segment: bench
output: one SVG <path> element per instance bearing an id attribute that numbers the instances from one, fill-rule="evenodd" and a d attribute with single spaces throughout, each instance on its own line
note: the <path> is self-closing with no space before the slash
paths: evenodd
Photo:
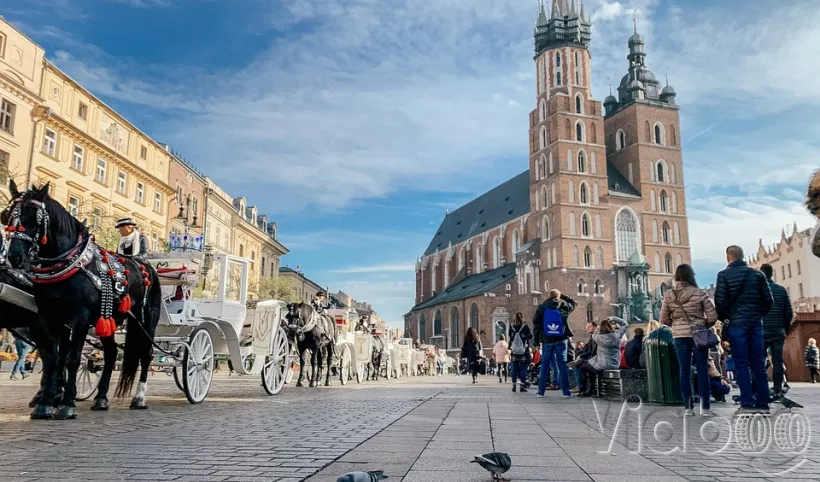
<path id="1" fill-rule="evenodd" d="M 630 397 L 637 396 L 643 401 L 647 401 L 648 395 L 647 370 L 641 369 L 625 369 L 621 370 L 605 370 L 598 378 L 598 397 L 611 400 L 624 401 L 630 399 Z"/>

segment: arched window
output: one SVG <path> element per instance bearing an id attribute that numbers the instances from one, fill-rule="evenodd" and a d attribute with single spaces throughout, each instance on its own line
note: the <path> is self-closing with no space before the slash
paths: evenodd
<path id="1" fill-rule="evenodd" d="M 450 347 L 456 347 L 460 346 L 461 342 L 459 334 L 459 312 L 457 307 L 453 307 L 451 310 L 450 319 Z"/>
<path id="2" fill-rule="evenodd" d="M 542 186 L 542 205 L 543 209 L 547 209 L 549 204 L 548 193 L 548 191 L 546 186 Z"/>
<path id="3" fill-rule="evenodd" d="M 562 77 L 561 72 L 557 72 L 556 75 L 556 84 L 557 86 L 561 86 L 562 84 Z"/>
<path id="4" fill-rule="evenodd" d="M 579 92 L 575 97 L 575 112 L 578 114 L 583 114 L 583 103 L 582 96 Z"/>
<path id="5" fill-rule="evenodd" d="M 677 205 L 677 196 L 675 191 L 672 191 L 671 198 L 671 211 L 673 214 L 677 214 L 678 210 Z"/>
<path id="6" fill-rule="evenodd" d="M 558 52 L 556 52 L 555 59 L 555 65 L 556 67 L 560 67 L 561 65 L 561 54 Z"/>
<path id="7" fill-rule="evenodd" d="M 549 155 L 549 174 L 553 174 L 554 172 L 554 165 L 552 152 L 550 152 Z"/>
<path id="8" fill-rule="evenodd" d="M 652 213 L 657 211 L 656 202 L 656 195 L 654 190 L 650 190 L 650 205 Z"/>
<path id="9" fill-rule="evenodd" d="M 426 330 L 426 320 L 424 314 L 422 313 L 419 318 L 418 325 L 418 338 L 420 342 L 424 343 L 427 341 Z"/>
<path id="10" fill-rule="evenodd" d="M 667 253 L 665 257 L 665 272 L 668 273 L 673 273 L 672 257 L 671 254 Z"/>
<path id="11" fill-rule="evenodd" d="M 474 302 L 470 308 L 470 326 L 476 330 L 480 329 L 479 328 L 479 311 L 477 306 Z"/>
<path id="12" fill-rule="evenodd" d="M 572 180 L 571 179 L 568 183 L 568 202 L 573 203 L 575 202 L 574 197 L 574 184 Z"/>
<path id="13" fill-rule="evenodd" d="M 592 232 L 591 229 L 591 224 L 589 216 L 586 212 L 582 216 L 582 222 L 581 220 L 582 228 L 582 236 L 586 237 L 590 237 Z"/>
<path id="14" fill-rule="evenodd" d="M 513 232 L 512 249 L 512 253 L 513 257 L 519 250 L 520 246 L 520 237 L 519 232 L 520 231 L 516 230 Z"/>
<path id="15" fill-rule="evenodd" d="M 618 214 L 616 218 L 616 228 L 615 230 L 617 250 L 617 261 L 622 262 L 626 262 L 638 249 L 638 221 L 633 211 L 626 209 L 622 209 Z"/>
<path id="16" fill-rule="evenodd" d="M 596 124 L 594 121 L 591 123 L 590 130 L 590 142 L 594 144 L 595 143 L 597 143 L 597 129 Z"/>
<path id="17" fill-rule="evenodd" d="M 581 173 L 586 173 L 587 169 L 586 160 L 586 155 L 585 153 L 582 149 L 578 154 L 578 172 Z"/>
<path id="18" fill-rule="evenodd" d="M 658 243 L 659 236 L 658 235 L 658 225 L 656 220 L 652 220 L 652 237 L 653 243 Z"/>
<path id="19" fill-rule="evenodd" d="M 549 220 L 547 216 L 544 216 L 542 224 L 542 240 L 546 241 L 550 239 L 550 224 Z"/>
<path id="20" fill-rule="evenodd" d="M 576 235 L 576 216 L 574 212 L 571 212 L 569 216 L 570 230 L 570 235 L 572 236 Z"/>
<path id="21" fill-rule="evenodd" d="M 581 182 L 579 190 L 579 202 L 584 205 L 588 205 L 589 203 L 589 195 L 587 185 L 585 182 Z"/>
<path id="22" fill-rule="evenodd" d="M 594 294 L 603 294 L 603 287 L 601 281 L 597 278 L 594 283 Z"/>
<path id="23" fill-rule="evenodd" d="M 559 260 L 557 254 L 557 248 L 553 247 L 552 249 L 553 265 L 555 267 L 557 267 L 559 264 Z"/>
<path id="24" fill-rule="evenodd" d="M 599 187 L 597 181 L 593 186 L 593 204 L 598 206 L 599 202 Z"/>
<path id="25" fill-rule="evenodd" d="M 595 237 L 600 238 L 602 238 L 602 220 L 600 215 L 596 213 L 595 218 Z"/>
<path id="26" fill-rule="evenodd" d="M 538 175 L 540 179 L 541 179 L 545 178 L 547 174 L 546 169 L 546 157 L 542 154 L 539 159 L 538 170 Z"/>
<path id="27" fill-rule="evenodd" d="M 598 267 L 602 269 L 604 268 L 604 259 L 603 250 L 600 246 L 597 250 Z"/>
<path id="28" fill-rule="evenodd" d="M 593 254 L 591 249 L 587 246 L 584 251 L 584 267 L 591 268 L 593 267 Z"/>
<path id="29" fill-rule="evenodd" d="M 584 279 L 580 278 L 577 284 L 578 293 L 581 294 L 586 293 L 586 283 Z"/>
<path id="30" fill-rule="evenodd" d="M 656 273 L 657 272 L 662 272 L 663 268 L 661 264 L 661 260 L 660 253 L 656 252 L 654 256 L 654 260 L 655 262 L 653 267 Z"/>
<path id="31" fill-rule="evenodd" d="M 645 141 L 648 142 L 652 142 L 651 129 L 650 125 L 648 121 L 645 121 L 645 134 L 646 138 Z"/>
<path id="32" fill-rule="evenodd" d="M 540 103 L 539 104 L 539 121 L 543 122 L 546 118 L 546 103 L 544 99 L 541 99 Z"/>
<path id="33" fill-rule="evenodd" d="M 548 141 L 547 136 L 547 131 L 546 126 L 542 126 L 540 130 L 540 149 L 545 149 L 547 145 Z"/>
<path id="34" fill-rule="evenodd" d="M 656 178 L 657 182 L 667 182 L 667 179 L 665 165 L 665 161 L 659 160 L 656 165 Z"/>
<path id="35" fill-rule="evenodd" d="M 667 195 L 665 190 L 662 190 L 660 194 L 660 211 L 664 213 L 668 212 L 668 200 Z"/>
<path id="36" fill-rule="evenodd" d="M 594 320 L 594 309 L 592 303 L 591 303 L 587 305 L 586 312 L 587 322 L 593 322 Z"/>
<path id="37" fill-rule="evenodd" d="M 680 235 L 680 231 L 678 222 L 674 222 L 673 229 L 674 243 L 675 245 L 679 245 L 681 244 Z"/>
<path id="38" fill-rule="evenodd" d="M 579 120 L 576 124 L 576 141 L 581 142 L 585 141 L 584 140 L 584 124 L 580 121 Z"/>
<path id="39" fill-rule="evenodd" d="M 442 330 L 442 325 L 441 314 L 440 310 L 436 310 L 434 318 L 433 331 L 433 336 L 436 337 L 441 336 Z"/>
<path id="40" fill-rule="evenodd" d="M 579 249 L 577 245 L 573 247 L 573 266 L 578 268 L 579 264 Z"/>
<path id="41" fill-rule="evenodd" d="M 499 237 L 495 237 L 493 241 L 493 269 L 500 267 L 501 259 L 501 249 Z"/>
<path id="42" fill-rule="evenodd" d="M 626 147 L 626 139 L 625 132 L 622 130 L 618 130 L 616 137 L 616 150 L 618 151 Z"/>
<path id="43" fill-rule="evenodd" d="M 655 144 L 662 145 L 664 145 L 664 133 L 662 124 L 658 123 L 656 123 L 654 127 L 654 140 Z"/>
<path id="44" fill-rule="evenodd" d="M 664 244 L 671 244 L 672 237 L 671 234 L 671 230 L 669 224 L 665 220 L 662 226 L 662 240 Z"/>

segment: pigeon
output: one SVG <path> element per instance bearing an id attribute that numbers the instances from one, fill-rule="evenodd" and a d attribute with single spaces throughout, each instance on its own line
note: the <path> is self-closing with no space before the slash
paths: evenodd
<path id="1" fill-rule="evenodd" d="M 511 467 L 511 460 L 508 454 L 504 453 L 494 452 L 476 456 L 470 463 L 477 463 L 482 467 L 490 472 L 494 481 L 509 481 L 509 479 L 504 478 L 500 475 L 507 472 Z"/>
<path id="2" fill-rule="evenodd" d="M 785 397 L 786 396 L 781 396 L 780 401 L 780 402 L 786 409 L 790 410 L 794 408 L 804 408 L 803 406 L 796 402 Z"/>
<path id="3" fill-rule="evenodd" d="M 377 482 L 389 478 L 380 470 L 376 471 L 360 472 L 351 472 L 343 475 L 337 478 L 337 482 Z"/>

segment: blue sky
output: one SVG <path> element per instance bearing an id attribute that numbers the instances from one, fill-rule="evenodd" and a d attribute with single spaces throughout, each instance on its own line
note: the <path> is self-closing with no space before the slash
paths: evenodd
<path id="1" fill-rule="evenodd" d="M 168 143 L 235 196 L 243 195 L 279 222 L 281 240 L 292 250 L 282 263 L 300 267 L 315 281 L 371 302 L 384 318 L 397 321 L 414 303 L 413 261 L 423 252 L 447 209 L 452 209 L 527 168 L 527 114 L 535 106 L 532 36 L 537 0 L 26 0 L 0 0 L 0 12 L 46 49 L 48 58 L 157 140 Z M 723 248 L 732 242 L 756 250 L 759 237 L 769 244 L 779 240 L 781 229 L 797 221 L 801 229 L 814 222 L 800 205 L 810 172 L 820 164 L 820 127 L 815 116 L 820 99 L 820 12 L 814 0 L 770 1 L 589 0 L 584 3 L 593 16 L 593 93 L 599 101 L 627 70 L 627 39 L 632 31 L 632 10 L 637 12 L 639 31 L 647 37 L 648 65 L 661 79 L 666 71 L 678 93 L 693 256 L 700 284 L 708 284 L 723 264 Z"/>

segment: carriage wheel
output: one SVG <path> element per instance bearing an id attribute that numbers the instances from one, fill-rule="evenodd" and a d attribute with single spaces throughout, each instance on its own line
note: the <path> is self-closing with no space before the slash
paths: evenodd
<path id="1" fill-rule="evenodd" d="M 340 381 L 341 385 L 346 385 L 351 375 L 352 356 L 350 348 L 344 345 L 341 349 L 341 353 L 339 359 L 339 365 Z"/>
<path id="2" fill-rule="evenodd" d="M 214 350 L 211 336 L 205 328 L 199 327 L 191 335 L 189 346 L 185 351 L 182 366 L 185 371 L 182 381 L 185 395 L 189 402 L 193 404 L 201 403 L 206 397 L 210 388 L 214 371 Z"/>
<path id="3" fill-rule="evenodd" d="M 84 401 L 92 397 L 97 390 L 99 383 L 101 374 L 101 370 L 96 370 L 91 360 L 84 354 L 81 356 L 81 362 L 77 372 L 76 381 L 76 399 Z"/>
<path id="4" fill-rule="evenodd" d="M 290 370 L 291 372 L 290 355 L 290 348 L 286 333 L 284 328 L 280 327 L 273 341 L 271 354 L 266 357 L 266 361 L 261 374 L 263 387 L 269 395 L 276 395 L 282 390 Z"/>
<path id="5" fill-rule="evenodd" d="M 356 379 L 357 383 L 361 383 L 364 378 L 365 380 L 365 365 L 360 363 L 357 367 L 356 372 Z"/>
<path id="6" fill-rule="evenodd" d="M 294 345 L 290 345 L 289 352 L 289 360 L 290 358 L 289 368 L 286 374 L 285 383 L 289 384 L 292 382 L 295 370 L 298 365 L 299 361 L 298 351 L 295 343 Z"/>
<path id="7" fill-rule="evenodd" d="M 184 392 L 185 391 L 181 380 L 180 372 L 181 368 L 179 367 L 174 367 L 172 371 L 174 380 L 176 385 L 180 391 Z"/>

